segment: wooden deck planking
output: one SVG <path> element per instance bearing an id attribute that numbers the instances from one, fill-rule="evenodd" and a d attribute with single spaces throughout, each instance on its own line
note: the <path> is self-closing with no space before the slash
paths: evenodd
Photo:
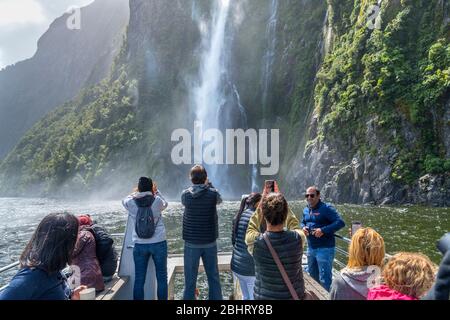
<path id="1" fill-rule="evenodd" d="M 175 295 L 174 288 L 175 277 L 176 273 L 184 273 L 184 259 L 182 254 L 174 254 L 169 256 L 168 261 L 168 271 L 169 293 L 169 299 L 173 300 Z M 304 270 L 303 274 L 305 285 L 305 289 L 308 300 L 329 300 L 329 293 L 306 272 Z M 232 254 L 230 253 L 218 253 L 218 264 L 219 272 L 227 272 L 231 271 L 230 266 Z M 241 296 L 238 291 L 239 285 L 234 283 L 234 295 L 238 300 Z M 199 272 L 204 272 L 204 269 L 202 261 L 200 261 Z M 307 258 L 304 254 L 302 261 L 303 266 L 307 264 Z"/>

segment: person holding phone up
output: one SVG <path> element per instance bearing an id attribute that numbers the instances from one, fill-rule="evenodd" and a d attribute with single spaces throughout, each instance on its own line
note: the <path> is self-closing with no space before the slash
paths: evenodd
<path id="1" fill-rule="evenodd" d="M 258 207 L 250 219 L 245 237 L 245 242 L 248 250 L 250 254 L 253 254 L 253 250 L 254 244 L 257 238 L 266 231 L 266 224 L 262 214 L 261 208 L 259 205 Z M 302 240 L 302 244 L 306 244 L 306 237 L 299 225 L 299 221 L 295 215 L 288 206 L 288 212 L 287 217 L 284 224 L 284 229 L 298 232 Z M 266 180 L 265 183 L 262 198 L 271 193 L 280 193 L 279 188 L 277 182 L 273 180 Z"/>
<path id="2" fill-rule="evenodd" d="M 337 211 L 332 205 L 322 202 L 320 196 L 320 191 L 314 186 L 307 188 L 305 195 L 307 206 L 304 210 L 301 225 L 303 232 L 307 235 L 308 245 L 307 255 L 308 261 L 308 273 L 329 292 L 332 280 L 332 269 L 335 253 L 335 240 L 334 233 L 346 226 L 342 219 Z"/>

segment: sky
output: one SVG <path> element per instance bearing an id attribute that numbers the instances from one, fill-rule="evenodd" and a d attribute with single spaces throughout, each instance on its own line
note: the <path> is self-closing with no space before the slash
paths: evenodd
<path id="1" fill-rule="evenodd" d="M 6 66 L 31 57 L 36 53 L 38 39 L 43 35 L 50 25 L 55 19 L 63 14 L 72 6 L 81 7 L 93 2 L 95 0 L 0 0 L 0 69 Z"/>

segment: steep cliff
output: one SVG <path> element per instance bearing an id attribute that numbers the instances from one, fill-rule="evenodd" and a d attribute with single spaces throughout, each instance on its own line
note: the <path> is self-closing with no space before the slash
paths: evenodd
<path id="1" fill-rule="evenodd" d="M 370 1 L 350 0 L 245 0 L 236 2 L 200 0 L 130 0 L 130 20 L 126 36 L 109 78 L 97 86 L 86 89 L 72 101 L 52 112 L 29 131 L 0 167 L 0 192 L 5 193 L 65 194 L 102 192 L 111 196 L 128 192 L 139 175 L 151 175 L 165 193 L 175 198 L 188 183 L 187 174 L 190 164 L 177 166 L 172 162 L 171 153 L 174 143 L 170 134 L 179 127 L 194 131 L 194 122 L 199 116 L 199 92 L 207 93 L 200 97 L 211 115 L 205 118 L 218 123 L 220 128 L 280 128 L 280 171 L 277 176 L 283 192 L 292 198 L 301 196 L 306 186 L 315 184 L 321 188 L 326 199 L 339 202 L 387 204 L 412 202 L 433 205 L 449 205 L 450 105 L 450 56 L 448 24 L 448 2 L 442 0 L 402 1 L 398 0 L 382 1 L 378 18 L 371 22 Z M 211 175 L 228 196 L 237 197 L 268 177 L 254 175 L 254 168 L 247 166 L 223 166 Z M 227 12 L 223 35 L 217 18 Z M 205 70 L 213 61 L 218 74 L 212 75 Z M 217 88 L 208 88 L 209 83 L 217 84 Z"/>
<path id="2" fill-rule="evenodd" d="M 3 194 L 56 195 L 84 195 L 97 191 L 112 194 L 128 192 L 132 187 L 138 175 L 151 174 L 156 181 L 160 181 L 163 188 L 176 183 L 170 178 L 180 178 L 179 174 L 170 171 L 176 166 L 170 166 L 170 128 L 177 128 L 186 111 L 174 112 L 184 108 L 189 112 L 185 97 L 186 93 L 185 84 L 194 60 L 193 54 L 198 41 L 198 29 L 191 17 L 192 4 L 187 1 L 155 1 L 133 0 L 129 2 L 130 22 L 120 52 L 116 57 L 109 77 L 96 86 L 85 89 L 74 99 L 50 113 L 27 133 L 0 166 L 1 190 Z"/>
<path id="3" fill-rule="evenodd" d="M 47 31 L 38 41 L 38 49 L 32 58 L 19 62 L 0 71 L 0 160 L 12 149 L 25 133 L 29 129 L 48 112 L 76 96 L 82 88 L 95 84 L 107 76 L 114 58 L 118 52 L 129 16 L 128 0 L 97 0 L 90 5 L 80 9 L 80 29 L 71 30 L 67 28 L 66 22 L 69 18 L 69 14 L 65 14 L 53 22 Z"/>
<path id="4" fill-rule="evenodd" d="M 450 195 L 448 144 L 448 112 L 450 63 L 448 1 L 394 1 L 382 1 L 378 27 L 369 28 L 367 14 L 370 1 L 329 1 L 329 23 L 333 33 L 333 46 L 317 76 L 318 81 L 315 90 L 315 109 L 309 125 L 308 134 L 309 141 L 306 148 L 300 147 L 295 158 L 285 172 L 292 194 L 300 194 L 306 185 L 315 184 L 322 187 L 326 198 L 337 202 L 370 203 L 382 204 L 411 202 L 438 205 L 449 205 Z"/>

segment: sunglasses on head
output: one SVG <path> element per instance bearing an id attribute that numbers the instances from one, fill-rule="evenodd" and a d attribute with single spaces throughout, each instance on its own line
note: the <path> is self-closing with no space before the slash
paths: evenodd
<path id="1" fill-rule="evenodd" d="M 312 198 L 315 198 L 316 195 L 314 194 L 305 194 L 305 198 L 310 198 L 308 197 Z"/>

